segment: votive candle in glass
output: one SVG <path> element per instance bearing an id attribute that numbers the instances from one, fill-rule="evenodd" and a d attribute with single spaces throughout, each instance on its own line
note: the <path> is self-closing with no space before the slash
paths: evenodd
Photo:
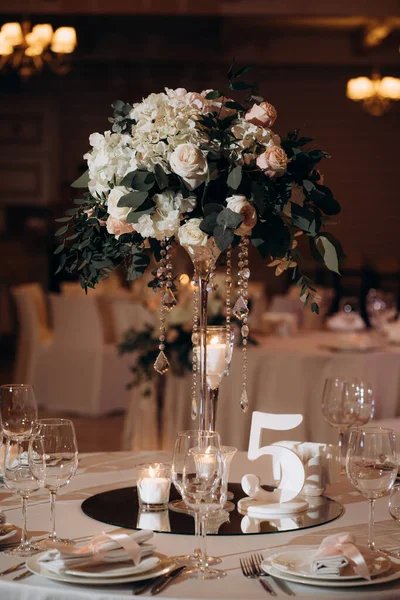
<path id="1" fill-rule="evenodd" d="M 156 463 L 152 464 L 146 464 L 138 465 L 137 470 L 137 488 L 139 504 L 142 510 L 147 511 L 157 511 L 166 510 L 168 506 L 171 482 L 171 465 L 163 463 Z"/>

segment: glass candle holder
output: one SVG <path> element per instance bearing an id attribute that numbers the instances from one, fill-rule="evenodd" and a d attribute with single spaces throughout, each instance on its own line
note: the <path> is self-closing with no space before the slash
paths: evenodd
<path id="1" fill-rule="evenodd" d="M 167 510 L 168 506 L 171 482 L 171 465 L 163 463 L 156 463 L 152 464 L 143 464 L 137 466 L 137 488 L 139 504 L 141 511 L 160 511 Z"/>
<path id="2" fill-rule="evenodd" d="M 154 531 L 163 532 L 170 532 L 171 530 L 170 522 L 169 517 L 169 511 L 167 510 L 151 512 L 147 510 L 139 510 L 138 516 L 137 527 L 140 529 L 149 529 Z"/>

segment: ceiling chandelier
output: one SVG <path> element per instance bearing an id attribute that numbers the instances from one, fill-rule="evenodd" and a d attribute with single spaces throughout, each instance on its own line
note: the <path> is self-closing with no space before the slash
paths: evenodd
<path id="1" fill-rule="evenodd" d="M 393 102 L 400 99 L 400 79 L 393 77 L 385 77 L 381 78 L 379 72 L 373 72 L 371 79 L 367 77 L 360 77 L 348 80 L 346 94 L 349 99 L 356 101 L 361 101 L 366 111 L 373 116 L 381 116 L 389 109 Z"/>
<path id="2" fill-rule="evenodd" d="M 72 27 L 60 27 L 54 31 L 50 24 L 38 24 L 32 27 L 27 20 L 22 23 L 14 22 L 5 23 L 0 29 L 0 70 L 7 67 L 18 71 L 22 78 L 26 78 L 42 70 L 46 64 L 55 72 L 59 74 L 66 74 L 70 69 L 69 55 L 75 50 L 77 43 L 76 30 Z"/>

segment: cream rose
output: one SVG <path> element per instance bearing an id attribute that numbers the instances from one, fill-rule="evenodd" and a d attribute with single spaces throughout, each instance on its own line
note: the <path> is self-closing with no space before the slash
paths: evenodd
<path id="1" fill-rule="evenodd" d="M 206 158 L 198 147 L 191 143 L 185 143 L 180 145 L 175 149 L 170 158 L 170 164 L 171 170 L 182 178 L 185 183 L 186 187 L 190 190 L 197 188 L 206 178 L 208 170 L 208 166 Z"/>
<path id="2" fill-rule="evenodd" d="M 108 233 L 114 235 L 117 239 L 124 234 L 133 232 L 134 228 L 132 224 L 128 223 L 124 220 L 120 220 L 110 215 L 107 220 L 106 223 Z"/>
<path id="3" fill-rule="evenodd" d="M 132 209 L 128 207 L 124 207 L 122 208 L 117 206 L 119 201 L 121 197 L 129 193 L 129 188 L 118 186 L 120 187 L 114 187 L 110 192 L 107 201 L 107 211 L 109 215 L 119 220 L 125 220 Z"/>
<path id="4" fill-rule="evenodd" d="M 179 227 L 178 234 L 179 241 L 182 246 L 203 246 L 207 245 L 208 239 L 207 234 L 200 229 L 200 225 L 203 220 L 198 218 L 193 218 L 188 221 L 183 225 Z"/>
<path id="5" fill-rule="evenodd" d="M 270 177 L 277 176 L 281 176 L 286 170 L 288 162 L 288 158 L 284 150 L 279 146 L 274 145 L 266 150 L 267 151 L 257 157 L 256 163 L 259 168 L 264 171 L 266 175 Z"/>
<path id="6" fill-rule="evenodd" d="M 262 102 L 260 105 L 254 104 L 252 108 L 247 112 L 245 116 L 245 120 L 249 122 L 257 125 L 263 127 L 272 127 L 276 120 L 277 116 L 277 112 L 274 106 L 267 102 Z"/>
<path id="7" fill-rule="evenodd" d="M 249 202 L 245 196 L 241 195 L 234 195 L 226 199 L 227 207 L 234 212 L 243 215 L 244 219 L 240 226 L 235 230 L 235 234 L 242 236 L 248 234 L 250 230 L 254 227 L 257 221 L 257 216 L 256 211 L 253 205 Z"/>

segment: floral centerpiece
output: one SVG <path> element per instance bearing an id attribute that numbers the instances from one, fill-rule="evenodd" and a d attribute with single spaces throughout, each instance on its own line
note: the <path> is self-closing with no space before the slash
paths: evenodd
<path id="1" fill-rule="evenodd" d="M 84 289 L 93 287 L 113 269 L 124 262 L 128 280 L 139 278 L 149 265 L 149 252 L 153 252 L 159 263 L 151 285 L 161 292 L 159 351 L 154 367 L 161 373 L 168 369 L 168 360 L 164 352 L 166 335 L 165 312 L 175 304 L 173 276 L 170 249 L 176 243 L 186 248 L 194 263 L 199 285 L 195 300 L 193 343 L 201 345 L 200 380 L 204 383 L 206 308 L 206 288 L 219 254 L 226 253 L 226 307 L 227 337 L 232 312 L 242 320 L 243 376 L 242 408 L 247 409 L 246 377 L 248 325 L 247 289 L 249 276 L 248 243 L 253 244 L 264 259 L 280 273 L 291 267 L 305 306 L 318 313 L 318 299 L 311 281 L 302 271 L 297 236 L 303 234 L 308 240 L 314 259 L 323 261 L 329 269 L 337 272 L 341 250 L 339 242 L 325 229 L 331 217 L 339 213 L 340 207 L 317 168 L 318 163 L 329 154 L 316 148 L 306 149 L 312 140 L 295 130 L 282 139 L 273 129 L 277 116 L 274 106 L 255 93 L 256 85 L 242 80 L 249 68 L 236 69 L 234 61 L 228 72 L 229 92 L 208 89 L 200 93 L 181 88 L 150 95 L 137 104 L 115 101 L 110 132 L 92 134 L 89 139 L 91 149 L 85 156 L 89 168 L 72 186 L 76 188 L 89 188 L 62 219 L 63 224 L 56 234 L 64 239 L 55 252 L 61 253 L 60 269 L 78 273 Z M 238 278 L 239 296 L 231 309 L 232 265 L 232 249 L 239 247 Z M 231 98 L 232 91 L 246 96 L 241 102 Z M 193 399 L 195 403 L 196 389 L 194 384 Z"/>

